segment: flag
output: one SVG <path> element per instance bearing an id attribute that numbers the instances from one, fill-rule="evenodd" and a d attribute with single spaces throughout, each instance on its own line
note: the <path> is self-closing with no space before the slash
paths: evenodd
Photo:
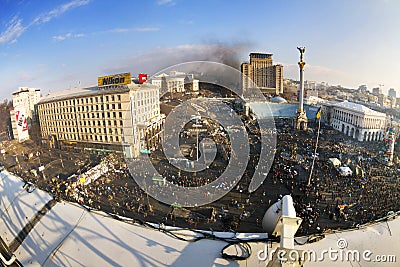
<path id="1" fill-rule="evenodd" d="M 316 119 L 320 119 L 321 115 L 321 108 L 320 106 L 316 114 Z"/>

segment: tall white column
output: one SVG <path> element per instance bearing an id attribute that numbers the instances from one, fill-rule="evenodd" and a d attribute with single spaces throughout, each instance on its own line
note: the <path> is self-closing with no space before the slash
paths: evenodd
<path id="1" fill-rule="evenodd" d="M 303 105 L 304 99 L 304 68 L 305 62 L 301 61 L 299 62 L 298 62 L 300 69 L 300 80 L 299 97 L 299 106 L 298 111 L 299 113 L 304 111 L 304 103 Z"/>

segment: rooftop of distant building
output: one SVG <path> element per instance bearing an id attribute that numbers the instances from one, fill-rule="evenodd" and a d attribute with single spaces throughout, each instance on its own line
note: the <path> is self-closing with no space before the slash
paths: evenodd
<path id="1" fill-rule="evenodd" d="M 334 106 L 342 108 L 351 110 L 362 113 L 366 114 L 377 115 L 384 115 L 386 114 L 376 111 L 375 111 L 363 105 L 352 102 L 345 100 L 345 101 L 337 103 L 334 104 Z"/>
<path id="2" fill-rule="evenodd" d="M 255 53 L 251 53 L 248 55 L 252 58 L 268 58 L 272 57 L 273 54 L 261 53 L 253 52 Z"/>

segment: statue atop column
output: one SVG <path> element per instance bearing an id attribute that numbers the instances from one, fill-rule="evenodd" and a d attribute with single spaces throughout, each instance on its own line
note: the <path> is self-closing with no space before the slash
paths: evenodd
<path id="1" fill-rule="evenodd" d="M 304 59 L 305 47 L 297 47 L 300 53 L 300 60 L 298 63 L 300 70 L 300 75 L 299 96 L 299 106 L 296 114 L 295 114 L 293 123 L 295 128 L 299 130 L 307 130 L 307 126 L 308 120 L 306 113 L 304 109 L 304 103 L 303 105 L 304 99 L 304 66 L 307 64 L 302 60 Z"/>
<path id="2" fill-rule="evenodd" d="M 297 47 L 298 51 L 299 49 L 300 55 L 300 62 L 303 62 L 304 55 L 305 51 L 305 47 Z"/>

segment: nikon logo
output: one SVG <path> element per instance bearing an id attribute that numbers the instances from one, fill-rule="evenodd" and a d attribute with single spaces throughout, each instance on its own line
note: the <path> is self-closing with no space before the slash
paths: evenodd
<path id="1" fill-rule="evenodd" d="M 131 81 L 131 74 L 129 73 L 121 73 L 123 74 L 118 74 L 107 76 L 103 76 L 98 78 L 98 85 L 99 87 L 113 85 L 129 84 Z"/>
<path id="2" fill-rule="evenodd" d="M 125 77 L 110 77 L 108 78 L 103 78 L 102 86 L 114 84 L 118 84 L 123 83 L 121 84 L 125 83 Z"/>

